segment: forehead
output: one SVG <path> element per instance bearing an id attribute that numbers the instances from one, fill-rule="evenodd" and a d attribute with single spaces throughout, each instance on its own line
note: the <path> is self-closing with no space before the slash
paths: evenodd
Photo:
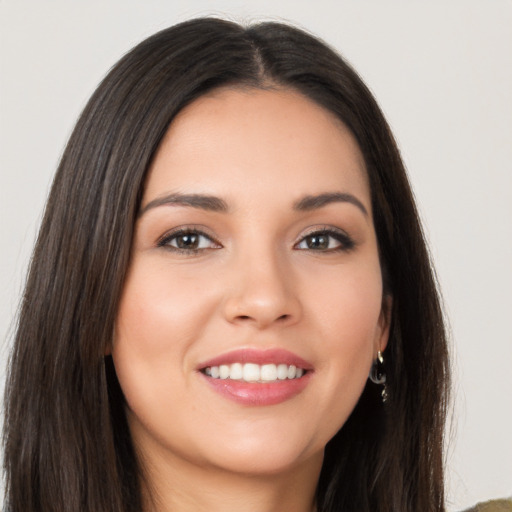
<path id="1" fill-rule="evenodd" d="M 297 92 L 287 89 L 257 89 L 223 88 L 197 99 L 178 114 L 170 126 L 153 161 L 147 180 L 144 203 L 163 193 L 192 190 L 227 196 L 240 194 L 240 190 L 249 187 L 254 194 L 265 193 L 277 188 L 292 199 L 304 195 L 336 190 L 356 193 L 369 204 L 369 187 L 363 158 L 355 139 L 346 126 L 330 112 Z"/>

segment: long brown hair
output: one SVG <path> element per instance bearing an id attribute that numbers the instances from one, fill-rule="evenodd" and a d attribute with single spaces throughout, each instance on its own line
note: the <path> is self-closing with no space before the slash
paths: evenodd
<path id="1" fill-rule="evenodd" d="M 7 385 L 4 438 L 7 512 L 137 512 L 141 510 L 141 474 L 125 418 L 123 398 L 111 359 L 104 356 L 109 345 L 128 263 L 134 225 L 147 170 L 170 123 L 183 106 L 219 86 L 266 87 L 269 83 L 298 91 L 339 117 L 353 133 L 364 156 L 372 195 L 372 205 L 386 292 L 393 296 L 392 327 L 385 357 L 389 400 L 383 405 L 378 387 L 369 382 L 349 420 L 328 444 L 317 492 L 318 511 L 424 512 L 444 510 L 443 467 L 443 437 L 449 376 L 446 338 L 438 290 L 406 173 L 392 134 L 374 98 L 352 68 L 324 43 L 300 30 L 274 22 L 245 27 L 218 19 L 206 18 L 185 22 L 153 35 L 122 58 L 101 83 L 84 110 L 69 141 L 56 174 L 33 255 L 18 322 Z"/>

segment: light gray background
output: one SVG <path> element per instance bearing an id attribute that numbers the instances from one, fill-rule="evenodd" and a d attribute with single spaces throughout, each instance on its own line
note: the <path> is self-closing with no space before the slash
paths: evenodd
<path id="1" fill-rule="evenodd" d="M 0 0 L 0 325 L 1 359 L 6 360 L 15 314 L 34 237 L 53 172 L 72 126 L 90 94 L 110 66 L 131 46 L 157 30 L 193 16 L 215 13 L 243 21 L 271 18 L 288 20 L 307 28 L 338 48 L 361 74 L 376 95 L 398 139 L 412 181 L 434 255 L 452 329 L 455 381 L 454 422 L 447 451 L 449 508 L 456 511 L 479 500 L 512 495 L 512 199 L 512 1 L 331 1 L 325 0 L 189 1 L 76 1 Z"/>

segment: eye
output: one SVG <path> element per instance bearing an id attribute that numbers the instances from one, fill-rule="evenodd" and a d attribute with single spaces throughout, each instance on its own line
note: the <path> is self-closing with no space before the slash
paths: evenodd
<path id="1" fill-rule="evenodd" d="M 295 249 L 323 252 L 348 251 L 354 248 L 355 244 L 354 241 L 345 233 L 331 228 L 314 231 L 308 234 L 297 243 Z"/>
<path id="2" fill-rule="evenodd" d="M 212 237 L 201 231 L 196 229 L 184 228 L 186 229 L 180 229 L 167 234 L 158 242 L 158 246 L 181 252 L 188 252 L 192 253 L 209 249 L 216 249 L 221 247 Z"/>

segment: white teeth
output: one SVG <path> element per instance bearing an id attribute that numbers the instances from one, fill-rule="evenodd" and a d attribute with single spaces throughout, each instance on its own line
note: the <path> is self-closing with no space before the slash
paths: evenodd
<path id="1" fill-rule="evenodd" d="M 254 382 L 260 380 L 260 374 L 261 374 L 259 365 L 250 363 L 248 363 L 243 365 L 243 380 L 250 382 Z"/>
<path id="2" fill-rule="evenodd" d="M 279 364 L 277 367 L 277 377 L 279 380 L 283 380 L 287 379 L 288 371 L 288 366 L 285 364 Z"/>
<path id="3" fill-rule="evenodd" d="M 231 365 L 230 375 L 230 379 L 241 380 L 243 377 L 243 367 L 241 363 L 235 363 Z"/>
<path id="4" fill-rule="evenodd" d="M 260 365 L 253 363 L 234 363 L 230 365 L 211 366 L 204 369 L 204 373 L 209 376 L 216 379 L 221 379 L 242 380 L 248 382 L 271 382 L 279 380 L 294 379 L 301 378 L 305 372 L 302 368 L 298 368 L 294 365 L 280 364 L 270 364 Z"/>
<path id="5" fill-rule="evenodd" d="M 275 364 L 266 364 L 261 367 L 261 380 L 264 381 L 273 381 L 277 379 L 277 368 Z"/>
<path id="6" fill-rule="evenodd" d="M 230 372 L 230 367 L 227 365 L 221 365 L 219 368 L 219 376 L 221 379 L 225 379 L 229 378 Z"/>

